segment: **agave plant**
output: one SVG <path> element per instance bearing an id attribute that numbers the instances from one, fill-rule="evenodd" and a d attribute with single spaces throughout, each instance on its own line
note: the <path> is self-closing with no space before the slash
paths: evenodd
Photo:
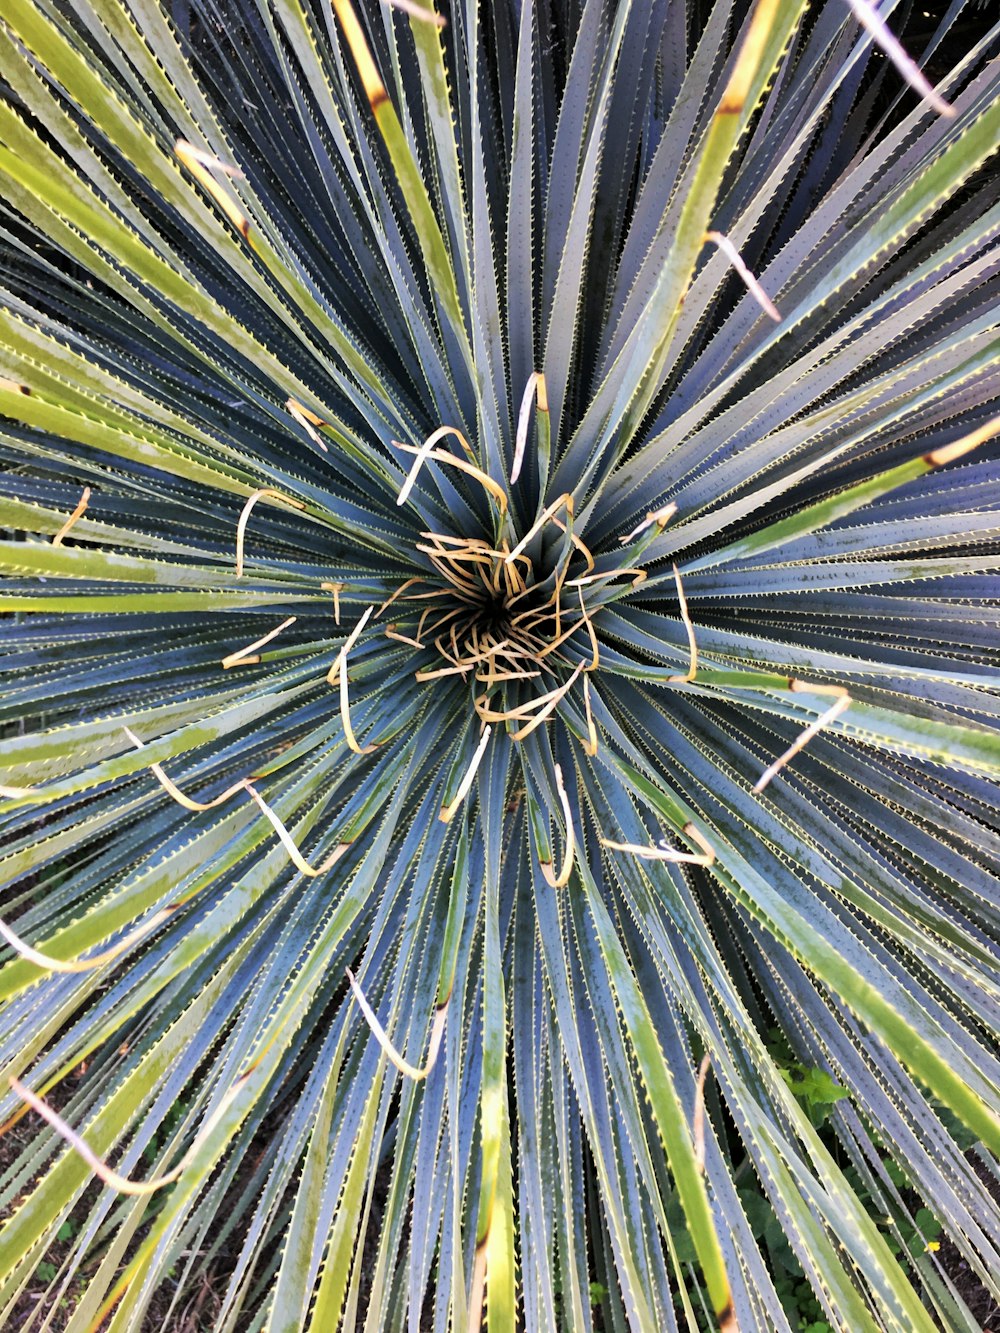
<path id="1" fill-rule="evenodd" d="M 931 1245 L 905 1243 L 923 1201 L 996 1295 L 1000 1216 L 986 1184 L 998 1150 L 997 883 L 996 466 L 1000 188 L 987 163 L 1000 138 L 1000 31 L 995 27 L 954 61 L 955 3 L 920 59 L 941 75 L 933 90 L 868 0 L 714 0 L 454 0 L 448 5 L 302 0 L 157 6 L 154 0 L 4 0 L 2 21 L 2 563 L 2 1062 L 7 1153 L 0 1188 L 0 1324 L 78 1329 L 172 1327 L 211 1289 L 213 1329 L 536 1329 L 787 1328 L 775 1237 L 812 1284 L 830 1325 L 849 1330 L 973 1327 Z M 820 1133 L 789 1067 L 826 1082 L 830 1122 Z"/>

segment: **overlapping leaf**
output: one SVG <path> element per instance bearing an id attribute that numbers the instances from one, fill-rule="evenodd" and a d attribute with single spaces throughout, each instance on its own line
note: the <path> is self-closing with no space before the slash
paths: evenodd
<path id="1" fill-rule="evenodd" d="M 1000 134 L 1000 33 L 984 20 L 950 67 L 941 57 L 961 2 L 930 41 L 950 117 L 906 90 L 842 0 L 718 0 L 709 12 L 671 0 L 534 0 L 425 4 L 116 0 L 9 0 L 0 19 L 0 526 L 0 801 L 2 913 L 12 952 L 0 970 L 0 1068 L 49 1102 L 117 1176 L 169 1184 L 124 1197 L 41 1120 L 0 1179 L 0 1321 L 34 1329 L 69 1295 L 69 1329 L 168 1327 L 202 1282 L 214 1287 L 219 1330 L 478 1328 L 790 1328 L 778 1279 L 798 1264 L 837 1329 L 966 1327 L 961 1293 L 908 1238 L 923 1199 L 998 1300 L 1000 1216 L 978 1171 L 1000 1151 L 1000 1067 L 991 1039 L 1000 991 L 996 583 L 1000 221 L 992 159 Z M 482 565 L 495 587 L 483 624 L 527 596 L 536 672 L 471 671 L 457 638 L 422 639 L 422 597 L 455 598 Z M 774 1029 L 798 1061 L 844 1091 L 821 1134 L 789 1084 Z M 761 1207 L 788 1241 L 781 1269 Z M 444 425 L 439 453 L 412 452 Z"/>

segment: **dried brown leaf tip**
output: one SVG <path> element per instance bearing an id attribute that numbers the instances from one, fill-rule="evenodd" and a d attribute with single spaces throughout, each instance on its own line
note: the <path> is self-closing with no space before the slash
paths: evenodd
<path id="1" fill-rule="evenodd" d="M 88 957 L 66 958 L 37 949 L 25 941 L 5 922 L 0 919 L 0 934 L 18 955 L 34 965 L 49 972 L 64 974 L 77 974 L 91 972 L 115 960 L 145 938 L 171 917 L 180 907 L 181 903 L 172 903 L 159 910 L 110 947 Z"/>
<path id="2" fill-rule="evenodd" d="M 511 486 L 517 483 L 525 460 L 529 425 L 532 404 L 535 404 L 538 412 L 547 416 L 549 411 L 546 380 L 544 374 L 536 371 L 529 376 L 520 405 L 515 438 L 515 447 L 510 478 Z"/>
<path id="3" fill-rule="evenodd" d="M 801 732 L 793 744 L 763 772 L 752 789 L 758 793 L 764 790 L 778 773 L 824 728 L 845 712 L 851 703 L 851 698 L 845 687 L 816 685 L 790 678 L 789 689 L 793 691 L 835 696 L 835 702 Z"/>
<path id="4" fill-rule="evenodd" d="M 704 1173 L 705 1169 L 705 1087 L 707 1075 L 711 1064 L 710 1056 L 706 1053 L 701 1060 L 696 1078 L 694 1111 L 693 1116 L 693 1137 L 696 1163 L 700 1172 Z"/>
<path id="5" fill-rule="evenodd" d="M 876 43 L 889 58 L 908 85 L 939 114 L 947 118 L 954 118 L 957 111 L 936 92 L 913 59 L 889 28 L 882 16 L 870 0 L 845 0 L 858 22 L 871 34 Z"/>
<path id="6" fill-rule="evenodd" d="M 317 429 L 326 426 L 325 420 L 310 409 L 290 396 L 286 401 L 286 408 L 295 421 L 300 425 L 312 441 L 324 452 L 328 452 L 328 446 L 319 434 Z"/>
<path id="7" fill-rule="evenodd" d="M 408 1078 L 415 1081 L 423 1081 L 433 1069 L 437 1060 L 444 1031 L 448 1007 L 447 1003 L 438 1006 L 435 1011 L 426 1061 L 422 1066 L 414 1066 L 398 1053 L 368 1002 L 352 971 L 348 968 L 347 976 L 354 997 L 373 1035 L 392 1065 Z"/>
<path id="8" fill-rule="evenodd" d="M 658 845 L 648 845 L 618 842 L 601 837 L 601 844 L 610 850 L 626 853 L 643 860 L 710 866 L 716 861 L 716 854 L 710 843 L 692 822 L 688 822 L 682 830 L 685 837 L 701 849 L 698 853 L 685 852 L 670 846 L 666 839 L 661 839 Z"/>
<path id="9" fill-rule="evenodd" d="M 296 617 L 292 615 L 257 640 L 227 655 L 221 660 L 221 664 L 224 669 L 245 665 L 258 664 L 261 660 L 257 650 L 261 649 L 271 642 L 286 629 L 296 622 Z"/>
<path id="10" fill-rule="evenodd" d="M 91 487 L 85 487 L 77 504 L 72 512 L 52 539 L 52 546 L 60 546 L 78 521 L 83 516 L 87 509 L 91 495 Z"/>
<path id="11" fill-rule="evenodd" d="M 341 622 L 341 614 L 340 595 L 347 587 L 346 583 L 325 581 L 320 584 L 321 590 L 333 592 L 334 602 L 334 620 L 336 625 L 339 626 Z"/>
<path id="12" fill-rule="evenodd" d="M 284 822 L 260 794 L 248 779 L 240 785 L 245 789 L 277 834 L 280 842 L 287 852 L 295 867 L 302 874 L 311 878 L 316 878 L 328 872 L 351 846 L 350 842 L 339 842 L 329 855 L 316 867 L 306 860 Z"/>
<path id="13" fill-rule="evenodd" d="M 442 426 L 430 434 L 420 446 L 393 440 L 392 444 L 396 448 L 415 455 L 415 459 L 397 497 L 397 505 L 402 506 L 409 497 L 421 469 L 427 461 L 432 460 L 459 469 L 475 479 L 492 497 L 502 511 L 506 509 L 508 501 L 505 490 L 476 463 L 474 452 L 462 432 L 454 427 Z M 459 456 L 437 447 L 438 442 L 453 436 L 463 448 L 465 456 Z"/>
<path id="14" fill-rule="evenodd" d="M 688 639 L 690 657 L 688 671 L 684 674 L 671 677 L 672 681 L 679 683 L 688 683 L 694 680 L 697 674 L 698 666 L 698 654 L 697 643 L 693 624 L 691 620 L 680 574 L 675 563 L 672 567 L 678 598 L 679 608 Z"/>
<path id="15" fill-rule="evenodd" d="M 924 461 L 929 468 L 937 468 L 953 462 L 971 452 L 1000 433 L 1000 416 L 995 416 L 979 427 L 955 441 L 932 451 L 924 455 Z"/>
<path id="16" fill-rule="evenodd" d="M 52 1127 L 105 1185 L 122 1195 L 139 1197 L 151 1194 L 178 1180 L 222 1119 L 244 1085 L 247 1075 L 243 1075 L 226 1092 L 211 1115 L 207 1118 L 179 1163 L 168 1172 L 144 1181 L 137 1181 L 122 1175 L 107 1164 L 69 1123 L 41 1098 L 16 1078 L 10 1077 L 9 1084 L 16 1094 Z"/>
<path id="17" fill-rule="evenodd" d="M 628 544 L 634 540 L 650 527 L 655 525 L 659 531 L 663 530 L 677 511 L 677 504 L 672 502 L 656 510 L 649 512 L 643 520 L 627 533 L 621 536 L 618 540 L 623 544 Z"/>
<path id="18" fill-rule="evenodd" d="M 428 23 L 435 27 L 442 28 L 446 27 L 446 20 L 443 16 L 438 14 L 429 6 L 417 3 L 416 0 L 382 0 L 387 6 L 401 12 L 418 21 Z"/>
<path id="19" fill-rule="evenodd" d="M 443 807 L 439 815 L 440 820 L 446 823 L 450 822 L 470 791 L 478 770 L 489 744 L 492 732 L 491 726 L 485 726 L 478 745 L 451 801 Z"/>
<path id="20" fill-rule="evenodd" d="M 253 491 L 248 497 L 241 511 L 237 524 L 235 572 L 237 577 L 242 577 L 244 570 L 244 554 L 247 525 L 251 514 L 258 503 L 264 500 L 285 504 L 297 510 L 305 510 L 305 504 L 273 488 L 265 487 Z"/>
<path id="21" fill-rule="evenodd" d="M 388 101 L 388 96 L 361 25 L 349 0 L 332 0 L 334 11 L 340 24 L 366 96 L 373 113 L 377 113 L 379 108 Z"/>
<path id="22" fill-rule="evenodd" d="M 359 638 L 375 610 L 375 606 L 369 606 L 342 646 L 328 672 L 326 681 L 331 685 L 337 682 L 339 689 L 340 709 L 344 735 L 350 749 L 360 755 L 373 753 L 379 747 L 373 744 L 362 748 L 358 742 L 351 722 L 348 686 L 348 669 L 347 662 L 348 654 Z"/>
<path id="23" fill-rule="evenodd" d="M 718 231 L 711 230 L 705 233 L 704 242 L 713 244 L 726 256 L 731 266 L 743 282 L 750 294 L 772 321 L 780 322 L 781 315 L 757 279 L 744 262 L 738 251 L 726 235 Z"/>
<path id="24" fill-rule="evenodd" d="M 568 884 L 573 868 L 576 843 L 572 808 L 565 788 L 561 766 L 556 763 L 554 770 L 558 795 L 565 823 L 565 842 L 563 858 L 560 870 L 556 875 L 552 864 L 542 861 L 540 866 L 543 876 L 550 887 L 559 888 Z"/>
<path id="25" fill-rule="evenodd" d="M 225 162 L 206 150 L 200 149 L 183 139 L 177 139 L 173 150 L 177 158 L 211 198 L 245 240 L 250 240 L 251 225 L 249 219 L 231 192 L 216 180 L 213 172 L 232 179 L 244 179 L 243 172 L 238 168 Z"/>
<path id="26" fill-rule="evenodd" d="M 207 802 L 195 800 L 182 791 L 167 774 L 159 762 L 154 762 L 149 765 L 150 770 L 166 793 L 178 804 L 190 812 L 203 812 L 219 807 L 244 788 L 245 781 L 241 780 L 229 787 L 218 796 Z M 126 736 L 137 749 L 145 749 L 145 743 L 127 726 L 122 728 Z"/>
<path id="27" fill-rule="evenodd" d="M 0 784 L 0 798 L 13 799 L 19 799 L 36 794 L 37 789 L 33 787 L 29 787 Z"/>

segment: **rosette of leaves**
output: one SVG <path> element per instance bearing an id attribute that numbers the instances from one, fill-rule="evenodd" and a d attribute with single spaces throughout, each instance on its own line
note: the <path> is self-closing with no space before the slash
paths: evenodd
<path id="1" fill-rule="evenodd" d="M 835 1328 L 967 1328 L 961 1295 L 912 1236 L 923 1201 L 995 1292 L 1000 1218 L 982 1179 L 998 1148 L 996 877 L 996 415 L 1000 254 L 998 33 L 982 20 L 955 61 L 955 2 L 921 56 L 939 80 L 932 93 L 869 5 L 795 0 L 509 0 L 441 6 L 194 0 L 168 14 L 152 0 L 4 0 L 2 41 L 2 660 L 3 1107 L 10 1153 L 0 1187 L 0 1322 L 35 1329 L 70 1291 L 69 1329 L 170 1327 L 210 1292 L 214 1329 L 467 1328 L 789 1328 L 763 1232 L 782 1235 Z M 795 1066 L 825 1089 L 822 1136 L 769 1036 L 776 1027 Z"/>

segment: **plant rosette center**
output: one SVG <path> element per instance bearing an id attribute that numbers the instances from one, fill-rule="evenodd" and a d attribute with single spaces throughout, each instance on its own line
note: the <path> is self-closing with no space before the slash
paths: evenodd
<path id="1" fill-rule="evenodd" d="M 571 501 L 563 496 L 560 504 L 568 518 L 558 518 L 550 505 L 515 545 L 506 535 L 495 541 L 423 531 L 417 549 L 429 566 L 427 575 L 408 580 L 391 600 L 395 618 L 385 632 L 429 654 L 418 670 L 416 679 L 428 682 L 456 676 L 474 683 L 475 709 L 483 723 L 504 722 L 515 736 L 545 720 L 582 672 L 597 668 L 600 653 L 592 616 L 600 607 L 600 590 L 624 572 L 614 567 L 600 572 L 586 544 L 572 532 Z M 629 577 L 643 577 L 635 570 L 624 570 Z"/>

